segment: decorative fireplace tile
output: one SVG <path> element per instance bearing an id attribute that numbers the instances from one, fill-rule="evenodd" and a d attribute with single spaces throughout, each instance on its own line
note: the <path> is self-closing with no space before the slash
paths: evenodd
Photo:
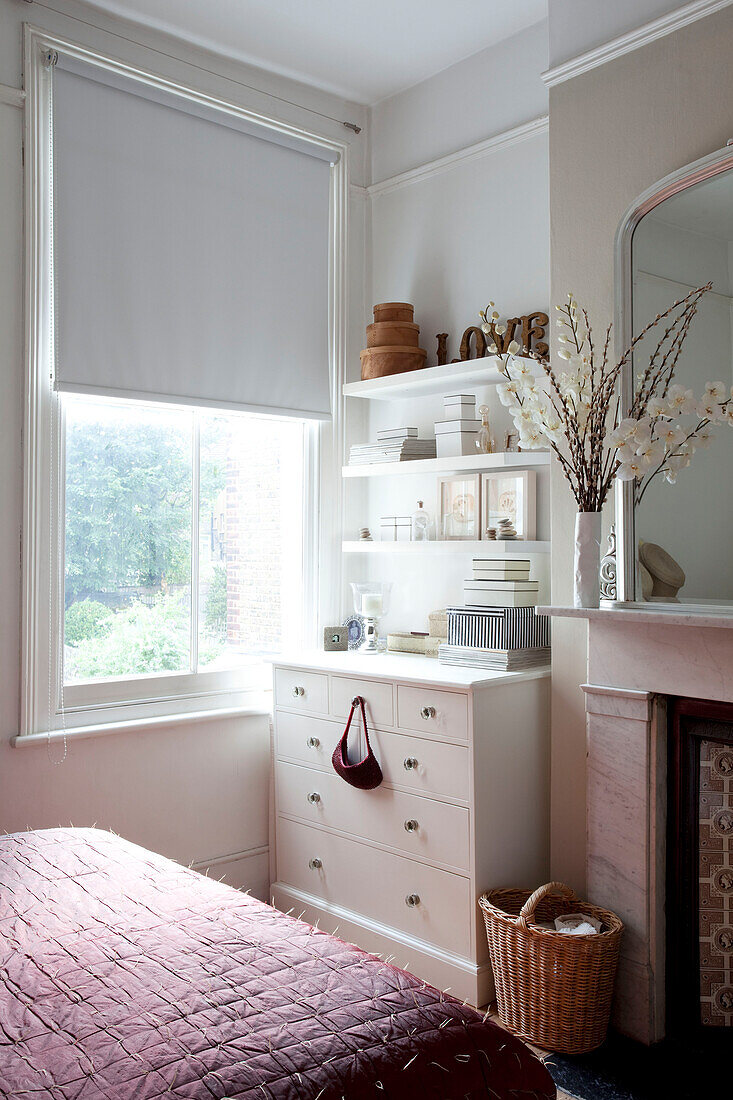
<path id="1" fill-rule="evenodd" d="M 733 750 L 714 741 L 701 740 L 700 747 L 699 812 L 699 910 L 701 1023 L 710 1026 L 733 1026 Z"/>

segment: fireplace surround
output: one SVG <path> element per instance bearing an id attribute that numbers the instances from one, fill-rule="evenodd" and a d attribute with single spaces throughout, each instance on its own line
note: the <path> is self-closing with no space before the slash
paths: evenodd
<path id="1" fill-rule="evenodd" d="M 547 613 L 588 620 L 588 676 L 583 688 L 587 721 L 586 794 L 586 889 L 589 900 L 615 910 L 625 923 L 612 1023 L 622 1033 L 649 1044 L 689 1025 L 698 1004 L 691 985 L 692 961 L 689 935 L 686 971 L 678 961 L 683 907 L 678 892 L 668 902 L 667 887 L 675 891 L 676 862 L 667 870 L 675 845 L 668 845 L 668 813 L 671 828 L 678 829 L 682 802 L 678 803 L 675 754 L 667 752 L 685 708 L 698 707 L 698 720 L 708 721 L 706 707 L 718 718 L 733 711 L 733 616 L 692 614 L 681 607 L 675 610 L 547 608 Z M 681 992 L 676 983 L 683 973 L 687 973 L 686 1010 L 680 1015 L 667 1011 L 668 997 L 676 1005 Z M 668 915 L 671 959 L 667 966 Z M 692 803 L 689 774 L 686 804 Z M 686 899 L 689 932 L 691 902 Z M 688 844 L 686 865 L 689 871 L 691 857 Z M 676 784 L 668 798 L 669 781 Z"/>

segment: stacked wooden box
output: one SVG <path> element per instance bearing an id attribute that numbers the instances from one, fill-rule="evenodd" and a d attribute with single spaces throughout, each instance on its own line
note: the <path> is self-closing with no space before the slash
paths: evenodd
<path id="1" fill-rule="evenodd" d="M 367 326 L 367 348 L 360 353 L 362 379 L 369 379 L 407 372 L 423 368 L 426 363 L 427 352 L 418 346 L 420 327 L 413 321 L 414 307 L 407 303 L 381 303 L 373 307 L 374 322 Z"/>

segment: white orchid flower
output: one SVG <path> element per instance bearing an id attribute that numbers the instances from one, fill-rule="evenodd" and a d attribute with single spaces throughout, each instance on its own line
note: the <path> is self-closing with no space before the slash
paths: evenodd
<path id="1" fill-rule="evenodd" d="M 725 402 L 728 397 L 728 391 L 726 385 L 722 382 L 707 382 L 705 388 L 705 399 L 709 397 L 719 403 Z"/>
<path id="2" fill-rule="evenodd" d="M 643 467 L 648 468 L 659 465 L 664 458 L 665 448 L 663 443 L 659 440 L 654 440 L 650 437 L 638 446 L 636 452 L 636 456 L 640 461 Z"/>
<path id="3" fill-rule="evenodd" d="M 669 407 L 666 401 L 659 397 L 651 397 L 647 403 L 646 411 L 648 416 L 654 419 L 669 415 Z"/>
<path id="4" fill-rule="evenodd" d="M 696 412 L 697 406 L 694 396 L 693 391 L 677 384 L 670 386 L 667 396 L 668 406 L 672 414 L 692 414 Z"/>
<path id="5" fill-rule="evenodd" d="M 673 450 L 685 441 L 687 433 L 678 422 L 667 422 L 663 424 L 657 423 L 655 426 L 655 435 L 668 449 Z"/>
<path id="6" fill-rule="evenodd" d="M 517 383 L 513 381 L 497 384 L 497 393 L 500 401 L 503 406 L 512 408 L 518 405 L 517 390 Z"/>
<path id="7" fill-rule="evenodd" d="M 652 437 L 653 426 L 650 418 L 646 416 L 636 421 L 635 428 L 631 437 L 636 442 L 637 446 L 643 445 L 650 441 Z"/>
<path id="8" fill-rule="evenodd" d="M 689 453 L 682 447 L 678 452 L 669 455 L 665 464 L 665 469 L 669 469 L 675 472 L 688 467 L 691 462 L 691 453 Z"/>
<path id="9" fill-rule="evenodd" d="M 636 456 L 628 462 L 624 463 L 617 469 L 616 477 L 622 481 L 629 481 L 643 478 L 645 470 L 641 462 Z"/>
<path id="10" fill-rule="evenodd" d="M 710 395 L 706 394 L 702 400 L 698 403 L 696 411 L 699 417 L 708 419 L 715 422 L 721 419 L 721 407 L 719 402 Z"/>
<path id="11" fill-rule="evenodd" d="M 609 441 L 613 447 L 620 447 L 630 439 L 635 434 L 638 422 L 634 419 L 625 417 L 609 435 Z"/>
<path id="12" fill-rule="evenodd" d="M 628 443 L 623 443 L 618 447 L 616 457 L 623 464 L 627 464 L 635 458 L 636 452 L 634 448 Z"/>

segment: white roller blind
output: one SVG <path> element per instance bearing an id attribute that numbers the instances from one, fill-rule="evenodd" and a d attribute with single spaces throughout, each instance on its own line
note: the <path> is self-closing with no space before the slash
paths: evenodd
<path id="1" fill-rule="evenodd" d="M 288 137 L 283 143 L 222 112 L 197 107 L 180 98 L 146 91 L 145 85 L 100 82 L 91 66 L 87 72 L 61 58 L 54 73 L 54 237 L 56 384 L 59 389 L 326 418 L 330 415 L 328 332 L 328 277 L 330 169 L 327 150 L 300 148 Z"/>

